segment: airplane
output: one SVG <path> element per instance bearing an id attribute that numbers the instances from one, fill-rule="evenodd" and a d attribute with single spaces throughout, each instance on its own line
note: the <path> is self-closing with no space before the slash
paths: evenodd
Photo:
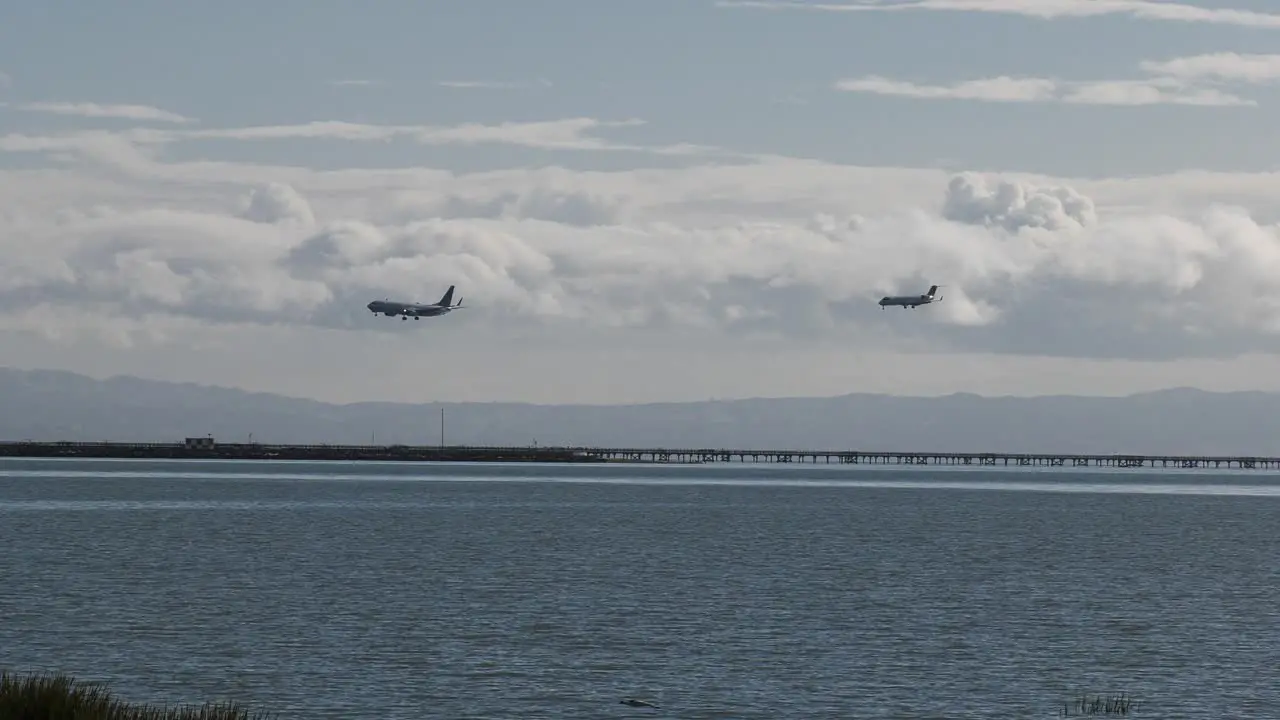
<path id="1" fill-rule="evenodd" d="M 939 285 L 932 285 L 926 294 L 915 296 L 886 296 L 879 301 L 882 310 L 887 306 L 893 305 L 914 309 L 920 305 L 929 304 L 942 299 L 942 295 L 935 298 Z"/>
<path id="2" fill-rule="evenodd" d="M 390 317 L 400 315 L 403 322 L 410 317 L 418 321 L 421 317 L 432 317 L 441 315 L 463 307 L 460 296 L 457 305 L 450 305 L 455 288 L 455 286 L 450 286 L 437 304 L 406 303 L 387 300 L 370 302 L 366 307 L 376 315 L 380 314 Z"/>

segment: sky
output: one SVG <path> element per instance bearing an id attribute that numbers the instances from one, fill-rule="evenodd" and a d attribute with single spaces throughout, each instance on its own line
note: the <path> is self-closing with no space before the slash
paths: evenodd
<path id="1" fill-rule="evenodd" d="M 1261 0 L 927 0 L 824 2 L 663 0 L 271 1 L 89 3 L 0 3 L 0 365 L 215 384 L 335 401 L 619 403 L 876 392 L 917 395 L 1123 394 L 1166 387 L 1280 390 L 1280 53 L 1280 7 Z M 418 322 L 371 315 L 371 299 L 435 302 L 451 284 L 467 308 Z M 920 292 L 939 283 L 942 302 L 918 310 L 880 309 L 881 295 Z"/>

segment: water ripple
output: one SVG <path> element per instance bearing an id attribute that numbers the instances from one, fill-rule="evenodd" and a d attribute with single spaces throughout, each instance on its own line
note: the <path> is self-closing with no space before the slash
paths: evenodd
<path id="1" fill-rule="evenodd" d="M 132 698 L 174 702 L 230 697 L 297 718 L 627 717 L 638 713 L 617 704 L 624 694 L 652 698 L 665 707 L 653 717 L 708 718 L 1048 718 L 1076 692 L 1126 691 L 1145 701 L 1144 717 L 1180 718 L 1276 716 L 1280 695 L 1270 675 L 1280 658 L 1280 506 L 1255 498 L 1276 496 L 1275 486 L 1235 476 L 1129 478 L 963 473 L 825 475 L 754 470 L 736 479 L 722 471 L 610 471 L 592 479 L 587 470 L 489 471 L 448 477 L 352 468 L 289 470 L 239 467 L 236 476 L 165 477 L 165 465 L 102 463 L 59 476 L 48 465 L 24 470 L 0 462 L 0 647 L 9 668 L 60 669 L 111 682 Z"/>

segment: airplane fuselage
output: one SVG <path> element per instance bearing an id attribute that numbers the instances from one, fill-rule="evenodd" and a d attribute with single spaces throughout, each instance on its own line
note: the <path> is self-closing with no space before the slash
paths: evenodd
<path id="1" fill-rule="evenodd" d="M 411 317 L 416 320 L 425 317 L 432 317 L 442 315 L 462 307 L 461 298 L 457 304 L 451 304 L 455 286 L 450 286 L 439 302 L 434 304 L 410 303 L 386 300 L 379 301 L 375 300 L 367 304 L 366 308 L 376 315 L 383 315 L 390 317 L 400 316 L 403 321 Z"/>
<path id="2" fill-rule="evenodd" d="M 900 306 L 904 308 L 915 308 L 921 305 L 930 304 L 941 298 L 936 296 L 938 285 L 933 285 L 925 294 L 919 295 L 895 296 L 887 296 L 881 299 L 878 304 L 883 308 L 889 306 Z"/>
<path id="3" fill-rule="evenodd" d="M 406 303 L 391 301 L 373 301 L 367 305 L 367 309 L 376 314 L 392 317 L 399 315 L 407 317 L 431 317 L 446 314 L 454 308 L 428 304 Z"/>
<path id="4" fill-rule="evenodd" d="M 879 302 L 879 306 L 898 306 L 915 308 L 920 305 L 933 303 L 935 299 L 927 295 L 919 295 L 917 296 L 889 296 L 882 298 Z"/>

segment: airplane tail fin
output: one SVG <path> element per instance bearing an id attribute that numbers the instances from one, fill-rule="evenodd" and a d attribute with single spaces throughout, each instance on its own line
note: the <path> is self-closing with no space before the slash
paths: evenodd
<path id="1" fill-rule="evenodd" d="M 442 297 L 438 304 L 441 306 L 446 307 L 450 306 L 454 292 L 455 286 L 451 285 Z"/>

